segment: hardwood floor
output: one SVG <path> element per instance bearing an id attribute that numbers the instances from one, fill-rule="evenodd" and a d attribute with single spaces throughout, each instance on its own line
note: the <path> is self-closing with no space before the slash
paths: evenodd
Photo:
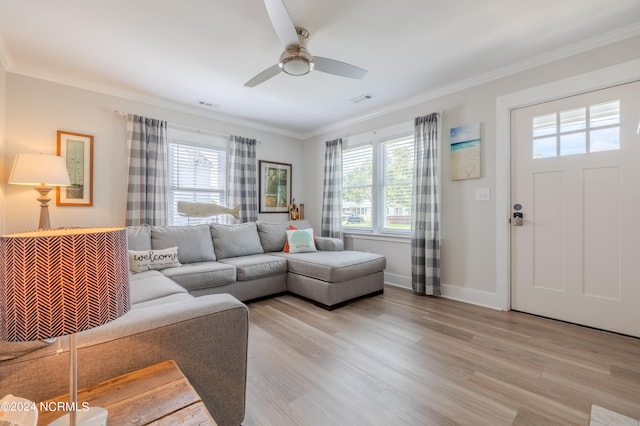
<path id="1" fill-rule="evenodd" d="M 360 300 L 331 312 L 316 307 L 307 301 L 288 295 L 249 304 L 250 326 L 246 415 L 244 425 L 543 425 L 588 425 L 591 405 L 595 404 L 640 420 L 640 340 L 598 331 L 515 312 L 501 312 L 445 299 L 417 296 L 405 290 L 387 286 L 383 295 Z"/>

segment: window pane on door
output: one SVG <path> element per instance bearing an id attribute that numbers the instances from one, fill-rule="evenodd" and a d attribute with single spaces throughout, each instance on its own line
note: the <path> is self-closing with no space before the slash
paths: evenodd
<path id="1" fill-rule="evenodd" d="M 620 124 L 620 100 L 594 105 L 590 105 L 590 128 L 614 125 Z"/>
<path id="2" fill-rule="evenodd" d="M 582 154 L 586 152 L 586 132 L 580 132 L 578 133 L 572 133 L 560 136 L 560 156 Z"/>
<path id="3" fill-rule="evenodd" d="M 544 158 L 553 157 L 557 156 L 557 136 L 552 137 L 533 139 L 533 158 Z"/>
<path id="4" fill-rule="evenodd" d="M 556 134 L 557 130 L 557 117 L 555 113 L 553 114 L 549 114 L 533 118 L 533 136 L 534 138 Z"/>
<path id="5" fill-rule="evenodd" d="M 533 158 L 536 159 L 589 153 L 620 149 L 620 100 L 607 102 L 538 116 L 532 118 L 532 136 Z"/>
<path id="6" fill-rule="evenodd" d="M 620 149 L 620 127 L 614 127 L 608 128 L 590 131 L 590 152 L 596 152 L 614 150 Z"/>
<path id="7" fill-rule="evenodd" d="M 562 111 L 560 114 L 560 132 L 562 133 L 583 130 L 586 128 L 586 108 L 572 109 L 574 110 Z"/>

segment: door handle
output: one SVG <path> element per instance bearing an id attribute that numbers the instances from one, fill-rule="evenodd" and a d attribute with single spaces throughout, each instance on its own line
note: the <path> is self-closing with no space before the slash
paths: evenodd
<path id="1" fill-rule="evenodd" d="M 511 222 L 513 226 L 523 226 L 524 222 L 523 213 L 521 212 L 514 212 L 513 215 Z"/>

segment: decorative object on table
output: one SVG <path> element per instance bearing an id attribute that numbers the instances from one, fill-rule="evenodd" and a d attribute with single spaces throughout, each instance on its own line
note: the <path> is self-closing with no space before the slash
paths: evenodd
<path id="1" fill-rule="evenodd" d="M 451 176 L 452 180 L 459 180 L 477 178 L 481 177 L 481 150 L 480 123 L 462 126 L 450 129 L 451 159 Z"/>
<path id="2" fill-rule="evenodd" d="M 303 220 L 304 218 L 304 204 L 300 204 L 300 206 L 298 206 L 295 202 L 295 198 L 294 198 L 289 206 L 289 220 Z"/>
<path id="3" fill-rule="evenodd" d="M 57 155 L 64 158 L 71 184 L 68 188 L 58 188 L 56 196 L 56 205 L 61 206 L 93 206 L 93 136 L 69 132 L 57 131 Z"/>
<path id="4" fill-rule="evenodd" d="M 291 203 L 291 178 L 292 168 L 291 164 L 273 162 L 260 160 L 259 165 L 260 174 L 259 177 L 259 184 L 260 192 L 259 197 L 260 201 L 259 210 L 260 213 L 288 213 L 289 206 Z"/>
<path id="5" fill-rule="evenodd" d="M 53 155 L 21 153 L 17 155 L 15 159 L 9 181 L 10 184 L 26 185 L 35 186 L 35 190 L 41 195 L 36 199 L 40 202 L 40 213 L 38 229 L 50 229 L 50 223 L 48 205 L 51 199 L 47 196 L 53 186 L 67 186 L 71 184 L 66 169 L 64 161 L 59 157 Z"/>
<path id="6" fill-rule="evenodd" d="M 201 203 L 197 202 L 177 201 L 177 212 L 181 215 L 190 217 L 203 218 L 209 217 L 217 215 L 227 214 L 237 219 L 240 219 L 240 205 L 233 208 L 229 208 L 213 203 Z"/>
<path id="7" fill-rule="evenodd" d="M 70 407 L 76 407 L 57 424 L 75 424 L 77 416 L 79 421 L 97 416 L 106 420 L 106 410 L 96 407 L 86 407 L 77 402 L 77 346 L 76 333 L 107 323 L 125 314 L 130 308 L 128 259 L 126 230 L 122 228 L 70 228 L 19 233 L 0 236 L 0 309 L 0 340 L 15 341 L 29 341 L 69 335 L 70 385 Z"/>

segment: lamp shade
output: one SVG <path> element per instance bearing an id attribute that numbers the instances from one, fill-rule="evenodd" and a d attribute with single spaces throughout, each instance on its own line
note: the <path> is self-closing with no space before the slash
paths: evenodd
<path id="1" fill-rule="evenodd" d="M 120 317 L 130 309 L 128 258 L 126 229 L 121 228 L 73 228 L 69 229 L 47 230 L 12 234 L 0 236 L 0 339 L 11 341 L 28 341 L 71 334 L 101 325 Z"/>
<path id="2" fill-rule="evenodd" d="M 46 186 L 70 186 L 70 181 L 64 158 L 59 156 L 42 154 L 21 153 L 16 155 L 9 181 L 10 184 L 28 185 L 35 186 L 43 184 Z"/>

